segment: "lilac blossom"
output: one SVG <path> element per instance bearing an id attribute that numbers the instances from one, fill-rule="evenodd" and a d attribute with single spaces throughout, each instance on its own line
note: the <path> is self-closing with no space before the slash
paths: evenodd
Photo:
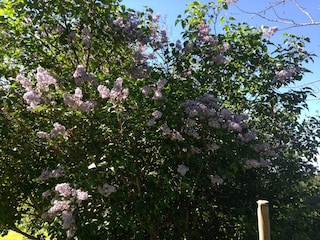
<path id="1" fill-rule="evenodd" d="M 267 38 L 270 38 L 272 36 L 278 31 L 278 27 L 276 26 L 268 28 L 267 28 L 263 26 L 262 29 L 262 35 Z"/>
<path id="2" fill-rule="evenodd" d="M 240 132 L 242 131 L 242 127 L 240 123 L 234 122 L 230 122 L 228 125 L 228 130 L 231 131 Z"/>
<path id="3" fill-rule="evenodd" d="M 44 68 L 40 67 L 37 68 L 36 78 L 37 82 L 36 86 L 38 90 L 42 90 L 48 92 L 49 90 L 49 86 L 52 84 L 56 86 L 57 87 L 56 79 L 49 74 Z"/>
<path id="4" fill-rule="evenodd" d="M 110 95 L 110 89 L 103 85 L 99 85 L 97 88 L 98 91 L 101 97 L 101 98 L 105 99 L 103 98 L 108 98 Z"/>
<path id="5" fill-rule="evenodd" d="M 165 79 L 161 79 L 163 80 L 158 80 L 157 83 L 157 89 L 159 90 L 163 89 L 166 84 L 167 84 L 167 80 Z"/>
<path id="6" fill-rule="evenodd" d="M 20 84 L 24 87 L 26 91 L 31 91 L 32 89 L 33 84 L 29 79 L 25 77 L 21 74 L 20 73 L 17 77 L 17 80 L 19 80 Z"/>
<path id="7" fill-rule="evenodd" d="M 41 180 L 46 180 L 50 178 L 51 171 L 47 170 L 46 170 L 41 173 L 41 174 L 38 178 L 38 180 L 43 181 Z"/>
<path id="8" fill-rule="evenodd" d="M 90 48 L 92 43 L 92 38 L 91 40 L 92 36 L 90 30 L 86 27 L 85 26 L 82 30 L 81 35 L 82 41 L 84 45 L 86 48 Z"/>
<path id="9" fill-rule="evenodd" d="M 123 83 L 123 79 L 119 77 L 119 79 L 118 77 L 114 83 L 113 87 L 110 92 L 109 96 L 111 100 L 113 103 L 117 101 L 123 101 L 127 99 L 129 94 L 129 89 L 127 88 L 123 89 L 122 87 Z"/>
<path id="10" fill-rule="evenodd" d="M 50 134 L 48 132 L 42 131 L 38 131 L 36 134 L 38 138 L 45 139 L 47 140 L 50 139 Z"/>
<path id="11" fill-rule="evenodd" d="M 198 31 L 198 35 L 201 36 L 207 36 L 209 35 L 211 30 L 209 26 L 205 23 L 205 21 L 202 22 L 202 23 L 198 25 L 197 29 Z"/>
<path id="12" fill-rule="evenodd" d="M 73 190 L 72 195 L 80 202 L 88 199 L 89 196 L 88 193 L 79 189 L 75 189 L 77 190 Z"/>
<path id="13" fill-rule="evenodd" d="M 51 130 L 51 137 L 54 138 L 58 137 L 59 135 L 66 136 L 69 134 L 67 132 L 65 126 L 61 125 L 61 124 L 56 122 L 56 124 L 55 122 L 53 126 L 55 127 Z"/>
<path id="14" fill-rule="evenodd" d="M 155 119 L 158 119 L 162 117 L 162 112 L 158 110 L 157 110 L 153 112 L 152 115 Z"/>
<path id="15" fill-rule="evenodd" d="M 224 180 L 218 175 L 210 175 L 209 177 L 211 181 L 212 184 L 220 185 L 223 184 Z"/>
<path id="16" fill-rule="evenodd" d="M 83 101 L 78 105 L 77 109 L 82 112 L 89 112 L 93 110 L 96 105 L 96 102 L 92 101 L 87 101 L 83 102 Z"/>
<path id="17" fill-rule="evenodd" d="M 182 141 L 183 139 L 183 137 L 180 132 L 174 129 L 173 130 L 171 135 L 171 139 L 174 140 Z"/>
<path id="18" fill-rule="evenodd" d="M 237 0 L 227 0 L 227 2 L 229 5 L 233 5 L 237 3 L 239 1 Z"/>
<path id="19" fill-rule="evenodd" d="M 212 144 L 207 144 L 208 151 L 209 150 L 211 151 L 214 152 L 220 148 L 220 146 L 219 146 L 215 143 L 210 143 Z"/>
<path id="20" fill-rule="evenodd" d="M 64 93 L 63 96 L 64 102 L 68 107 L 72 108 L 76 108 L 77 106 L 76 100 L 75 100 L 73 96 L 67 93 Z"/>
<path id="21" fill-rule="evenodd" d="M 55 200 L 53 201 L 53 205 L 48 211 L 48 213 L 51 215 L 53 215 L 59 212 L 65 211 L 66 210 L 70 210 L 71 205 L 71 201 L 69 200 Z"/>
<path id="22" fill-rule="evenodd" d="M 73 77 L 76 78 L 82 78 L 87 76 L 86 70 L 85 69 L 83 65 L 78 65 L 74 73 L 73 72 Z"/>
<path id="23" fill-rule="evenodd" d="M 61 196 L 66 197 L 70 196 L 72 191 L 72 189 L 68 183 L 62 183 L 57 185 L 56 184 L 55 191 L 59 192 Z"/>
<path id="24" fill-rule="evenodd" d="M 162 130 L 162 132 L 166 135 L 168 135 L 172 133 L 172 132 L 168 125 L 166 124 L 168 123 L 165 123 L 161 125 L 160 130 Z"/>
<path id="25" fill-rule="evenodd" d="M 77 229 L 74 225 L 70 225 L 72 226 L 67 230 L 66 235 L 67 233 L 67 238 L 72 238 L 75 234 L 77 230 Z"/>
<path id="26" fill-rule="evenodd" d="M 226 57 L 225 56 L 218 54 L 220 55 L 216 55 L 213 59 L 215 63 L 220 64 L 228 63 L 231 61 Z"/>
<path id="27" fill-rule="evenodd" d="M 271 147 L 269 143 L 265 143 L 265 142 L 263 143 L 259 143 L 251 145 L 251 149 L 252 148 L 257 152 L 265 156 L 273 156 L 275 155 L 275 151 L 270 149 L 272 148 Z"/>
<path id="28" fill-rule="evenodd" d="M 154 93 L 154 95 L 152 99 L 157 100 L 164 98 L 163 97 L 161 90 L 156 90 Z"/>
<path id="29" fill-rule="evenodd" d="M 73 74 L 74 79 L 75 77 L 75 81 L 77 85 L 82 85 L 83 83 L 92 81 L 94 78 L 94 76 L 90 74 L 87 73 L 83 65 L 78 65 L 74 73 Z"/>
<path id="30" fill-rule="evenodd" d="M 289 69 L 284 69 L 280 71 L 276 71 L 275 74 L 274 81 L 278 81 L 282 83 L 283 83 L 290 79 L 293 75 L 294 74 L 300 72 L 300 69 L 298 68 L 287 68 Z"/>
<path id="31" fill-rule="evenodd" d="M 178 173 L 179 173 L 184 176 L 185 176 L 185 174 L 189 171 L 189 167 L 188 167 L 184 165 L 178 165 L 177 169 Z"/>
<path id="32" fill-rule="evenodd" d="M 176 43 L 176 48 L 179 52 L 182 48 L 181 41 L 179 40 L 177 40 Z"/>
<path id="33" fill-rule="evenodd" d="M 75 90 L 74 97 L 76 101 L 81 101 L 83 97 L 82 91 L 78 86 Z"/>
<path id="34" fill-rule="evenodd" d="M 47 197 L 51 196 L 52 195 L 52 191 L 50 190 L 48 190 L 44 192 L 43 191 L 42 196 L 46 198 Z"/>
<path id="35" fill-rule="evenodd" d="M 220 113 L 220 117 L 224 120 L 231 120 L 232 118 L 232 114 L 230 110 L 228 109 L 223 109 Z"/>
<path id="36" fill-rule="evenodd" d="M 148 127 L 153 126 L 155 122 L 155 118 L 151 118 L 153 119 L 149 119 L 146 124 Z"/>
<path id="37" fill-rule="evenodd" d="M 193 128 L 188 127 L 184 129 L 184 133 L 185 133 L 190 136 L 194 137 L 196 139 L 200 139 L 200 134 Z"/>
<path id="38" fill-rule="evenodd" d="M 62 212 L 61 218 L 63 222 L 62 227 L 62 229 L 70 229 L 71 227 L 74 223 L 74 218 L 72 213 L 73 212 L 69 211 L 66 210 Z"/>
<path id="39" fill-rule="evenodd" d="M 238 134 L 238 138 L 241 142 L 246 143 L 247 143 L 256 139 L 257 137 L 255 133 L 253 132 L 247 132 L 245 133 L 240 133 Z"/>
<path id="40" fill-rule="evenodd" d="M 142 89 L 142 93 L 146 96 L 144 97 L 148 97 L 151 93 L 152 89 L 148 86 L 144 86 Z"/>
<path id="41" fill-rule="evenodd" d="M 220 54 L 224 53 L 230 48 L 230 44 L 226 43 L 222 44 L 219 48 L 219 52 Z"/>
<path id="42" fill-rule="evenodd" d="M 210 118 L 208 122 L 208 124 L 209 126 L 214 128 L 219 129 L 221 128 L 221 124 L 217 119 L 211 118 Z"/>
<path id="43" fill-rule="evenodd" d="M 37 91 L 31 90 L 27 92 L 23 95 L 23 99 L 29 104 L 29 107 L 31 110 L 37 106 L 41 101 L 41 94 L 36 92 Z"/>
<path id="44" fill-rule="evenodd" d="M 106 182 L 103 186 L 98 188 L 99 192 L 103 195 L 105 196 L 109 196 L 111 193 L 116 192 L 116 187 L 108 184 Z"/>
<path id="45" fill-rule="evenodd" d="M 69 107 L 78 110 L 82 112 L 88 112 L 93 110 L 96 104 L 96 102 L 92 101 L 83 101 L 82 98 L 83 97 L 82 92 L 80 88 L 76 88 L 75 90 L 75 94 L 73 95 L 67 94 L 69 93 L 64 93 L 63 95 L 64 103 Z"/>
<path id="46" fill-rule="evenodd" d="M 258 160 L 254 159 L 248 159 L 244 161 L 244 162 L 246 169 L 258 168 L 263 167 L 269 166 L 270 164 L 269 162 L 263 159 Z"/>
<path id="47" fill-rule="evenodd" d="M 64 172 L 62 168 L 60 167 L 56 168 L 58 169 L 51 170 L 51 171 L 47 169 L 43 171 L 42 172 L 40 176 L 38 178 L 39 181 L 42 181 L 47 180 L 51 178 L 58 178 L 64 175 Z"/>
<path id="48" fill-rule="evenodd" d="M 192 145 L 190 147 L 190 152 L 193 154 L 197 154 L 201 153 L 201 149 Z"/>

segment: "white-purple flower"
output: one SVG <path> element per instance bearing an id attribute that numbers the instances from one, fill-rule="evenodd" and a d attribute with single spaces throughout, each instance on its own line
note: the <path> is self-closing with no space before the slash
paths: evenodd
<path id="1" fill-rule="evenodd" d="M 212 144 L 207 144 L 208 151 L 209 150 L 211 151 L 214 152 L 220 148 L 220 146 L 219 146 L 215 143 L 210 143 Z"/>
<path id="2" fill-rule="evenodd" d="M 51 215 L 55 214 L 59 212 L 65 211 L 66 210 L 70 210 L 71 205 L 71 201 L 69 200 L 55 200 L 53 201 L 53 205 L 48 211 L 48 213 Z"/>
<path id="3" fill-rule="evenodd" d="M 216 175 L 210 175 L 209 177 L 211 181 L 212 184 L 220 185 L 223 184 L 224 181 L 220 176 Z"/>
<path id="4" fill-rule="evenodd" d="M 83 65 L 78 65 L 74 73 L 73 72 L 73 77 L 76 78 L 82 78 L 87 76 L 87 74 Z"/>
<path id="5" fill-rule="evenodd" d="M 101 98 L 105 99 L 103 98 L 108 98 L 110 95 L 110 89 L 103 85 L 99 85 L 97 88 L 98 91 L 101 97 Z"/>
<path id="6" fill-rule="evenodd" d="M 74 223 L 74 218 L 71 211 L 63 211 L 61 216 L 63 223 L 62 225 L 62 229 L 70 229 L 71 227 Z"/>
<path id="7" fill-rule="evenodd" d="M 60 183 L 62 184 L 57 184 L 55 187 L 55 191 L 59 192 L 61 196 L 66 197 L 70 196 L 72 193 L 72 189 L 68 183 Z"/>
<path id="8" fill-rule="evenodd" d="M 46 140 L 50 139 L 50 134 L 48 132 L 42 131 L 40 131 L 36 133 L 37 137 L 42 139 L 46 139 Z"/>
<path id="9" fill-rule="evenodd" d="M 55 124 L 54 122 L 54 127 L 51 131 L 51 137 L 54 138 L 58 137 L 59 135 L 66 136 L 69 134 L 67 132 L 65 126 L 62 125 L 56 122 Z"/>
<path id="10" fill-rule="evenodd" d="M 105 184 L 101 187 L 98 188 L 99 192 L 103 195 L 105 196 L 109 196 L 111 193 L 116 192 L 116 187 L 108 184 L 107 183 Z"/>
<path id="11" fill-rule="evenodd" d="M 184 176 L 185 176 L 185 174 L 189 171 L 189 167 L 186 166 L 181 164 L 182 165 L 178 165 L 177 169 L 178 173 L 179 173 Z"/>
<path id="12" fill-rule="evenodd" d="M 51 84 L 56 85 L 56 79 L 49 74 L 44 68 L 38 66 L 36 75 L 37 85 L 36 85 L 38 90 L 49 91 L 49 87 Z"/>
<path id="13" fill-rule="evenodd" d="M 142 89 L 142 93 L 146 96 L 144 97 L 148 97 L 151 93 L 152 89 L 148 86 L 144 86 Z"/>
<path id="14" fill-rule="evenodd" d="M 32 109 L 38 105 L 41 101 L 41 94 L 36 92 L 37 91 L 31 90 L 27 92 L 23 95 L 23 98 L 29 105 L 31 109 Z"/>
<path id="15" fill-rule="evenodd" d="M 157 110 L 153 112 L 152 115 L 155 119 L 158 119 L 162 117 L 162 112 L 158 110 Z"/>

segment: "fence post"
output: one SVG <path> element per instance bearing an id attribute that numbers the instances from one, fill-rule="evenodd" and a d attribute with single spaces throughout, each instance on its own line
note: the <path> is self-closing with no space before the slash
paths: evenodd
<path id="1" fill-rule="evenodd" d="M 266 200 L 258 200 L 257 203 L 258 205 L 257 210 L 258 222 L 259 240 L 270 240 L 270 232 L 269 213 L 269 202 Z"/>

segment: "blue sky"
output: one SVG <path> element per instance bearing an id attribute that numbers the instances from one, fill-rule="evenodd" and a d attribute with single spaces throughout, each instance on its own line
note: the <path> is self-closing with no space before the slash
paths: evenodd
<path id="1" fill-rule="evenodd" d="M 319 40 L 320 25 L 304 27 L 290 28 L 288 30 L 289 25 L 286 25 L 268 21 L 253 15 L 244 13 L 241 10 L 249 12 L 258 12 L 266 8 L 269 4 L 271 0 L 259 0 L 255 1 L 249 0 L 239 0 L 235 6 L 231 6 L 226 14 L 226 15 L 235 17 L 237 21 L 244 21 L 253 26 L 259 26 L 263 25 L 272 26 L 279 26 L 280 31 L 270 39 L 275 42 L 283 42 L 282 35 L 285 32 L 292 33 L 309 37 L 311 39 L 311 43 L 306 46 L 306 51 L 316 54 L 320 56 L 320 38 Z M 181 29 L 173 25 L 178 15 L 183 13 L 189 0 L 124 0 L 121 2 L 128 7 L 140 10 L 146 5 L 154 10 L 155 14 L 160 13 L 162 17 L 165 17 L 168 31 L 173 38 L 177 38 Z M 320 57 L 316 57 L 314 63 L 309 63 L 306 67 L 314 73 L 305 75 L 302 81 L 293 85 L 294 89 L 302 85 L 312 87 L 315 91 L 317 96 L 308 98 L 309 111 L 305 111 L 303 114 L 310 116 L 311 115 L 316 115 L 319 109 L 320 100 L 316 98 L 320 98 L 320 81 L 316 82 L 315 81 L 320 80 Z M 278 14 L 285 19 L 292 19 L 297 22 L 306 22 L 310 21 L 307 16 L 300 11 L 293 3 L 287 3 L 289 4 L 277 6 Z M 305 7 L 312 16 L 317 17 L 316 21 L 320 21 L 320 1 L 310 0 L 300 0 L 299 2 Z M 272 19 L 276 19 L 277 18 L 271 10 L 267 16 Z M 200 2 L 204 3 L 210 1 L 206 0 Z"/>

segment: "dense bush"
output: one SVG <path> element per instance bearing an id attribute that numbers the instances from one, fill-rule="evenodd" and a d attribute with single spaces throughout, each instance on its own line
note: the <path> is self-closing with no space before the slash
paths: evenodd
<path id="1" fill-rule="evenodd" d="M 301 79 L 305 72 L 304 63 L 313 59 L 304 49 L 306 38 L 287 35 L 283 44 L 275 44 L 268 40 L 273 29 L 256 29 L 244 24 L 238 24 L 232 19 L 222 23 L 224 27 L 221 33 L 212 33 L 210 26 L 215 26 L 220 12 L 228 7 L 224 1 L 202 5 L 198 2 L 191 3 L 185 13 L 185 18 L 180 16 L 177 21 L 183 28 L 181 40 L 169 41 L 165 27 L 161 25 L 160 16 L 154 14 L 150 8 L 141 13 L 127 8 L 116 1 L 73 0 L 67 1 L 6 1 L 1 3 L 1 63 L 0 71 L 3 81 L 1 88 L 0 175 L 1 179 L 0 198 L 0 228 L 4 231 L 14 229 L 26 216 L 29 235 L 36 235 L 39 229 L 46 228 L 52 238 L 103 239 L 254 239 L 256 235 L 255 200 L 266 197 L 275 207 L 271 209 L 273 234 L 276 239 L 287 239 L 288 212 L 293 214 L 295 209 L 302 209 L 302 196 L 307 190 L 300 183 L 313 175 L 314 169 L 311 163 L 315 160 L 319 121 L 315 118 L 303 121 L 298 118 L 312 89 L 284 91 L 282 87 Z"/>

